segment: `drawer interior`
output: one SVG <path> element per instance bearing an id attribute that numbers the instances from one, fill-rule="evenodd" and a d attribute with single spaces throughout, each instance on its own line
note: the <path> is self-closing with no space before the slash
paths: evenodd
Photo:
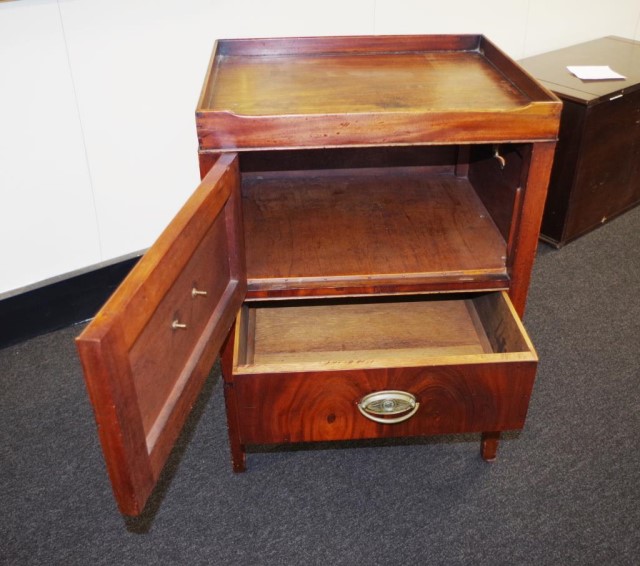
<path id="1" fill-rule="evenodd" d="M 494 292 L 472 295 L 458 294 L 321 301 L 297 301 L 245 304 L 240 314 L 237 329 L 234 369 L 235 373 L 278 372 L 353 369 L 383 367 L 404 367 L 517 360 L 536 360 L 535 351 L 505 292 Z"/>

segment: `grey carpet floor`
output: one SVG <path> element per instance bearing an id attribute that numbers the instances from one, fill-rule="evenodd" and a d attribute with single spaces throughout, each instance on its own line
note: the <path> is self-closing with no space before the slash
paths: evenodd
<path id="1" fill-rule="evenodd" d="M 640 208 L 559 251 L 540 245 L 525 321 L 541 359 L 526 429 L 506 436 L 495 464 L 483 463 L 478 454 L 479 439 L 475 435 L 435 438 L 419 441 L 325 444 L 306 450 L 262 449 L 249 454 L 247 474 L 231 473 L 219 377 L 215 369 L 146 514 L 137 522 L 121 518 L 113 501 L 73 343 L 79 327 L 68 328 L 0 351 L 0 564 L 131 565 L 154 564 L 288 565 L 307 564 L 638 565 L 640 556 Z"/>

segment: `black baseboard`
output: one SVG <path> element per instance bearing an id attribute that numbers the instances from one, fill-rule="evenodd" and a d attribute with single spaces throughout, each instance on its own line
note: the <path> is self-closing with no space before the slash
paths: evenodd
<path id="1" fill-rule="evenodd" d="M 0 348 L 15 344 L 36 336 L 92 318 L 140 258 L 134 257 L 123 261 L 47 285 L 0 301 Z"/>

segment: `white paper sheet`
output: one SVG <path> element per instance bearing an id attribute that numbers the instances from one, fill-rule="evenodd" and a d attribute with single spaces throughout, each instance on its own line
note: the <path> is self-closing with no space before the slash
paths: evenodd
<path id="1" fill-rule="evenodd" d="M 574 75 L 583 80 L 609 80 L 626 79 L 626 77 L 614 71 L 608 66 L 567 66 L 567 69 Z"/>

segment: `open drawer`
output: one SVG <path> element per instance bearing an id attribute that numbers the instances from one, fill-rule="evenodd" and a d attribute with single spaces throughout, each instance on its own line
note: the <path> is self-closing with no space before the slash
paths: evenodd
<path id="1" fill-rule="evenodd" d="M 448 433 L 499 431 L 523 427 L 537 365 L 537 355 L 505 291 L 471 295 L 453 294 L 331 301 L 244 304 L 237 322 L 232 374 L 233 396 L 241 445 L 393 437 Z"/>

